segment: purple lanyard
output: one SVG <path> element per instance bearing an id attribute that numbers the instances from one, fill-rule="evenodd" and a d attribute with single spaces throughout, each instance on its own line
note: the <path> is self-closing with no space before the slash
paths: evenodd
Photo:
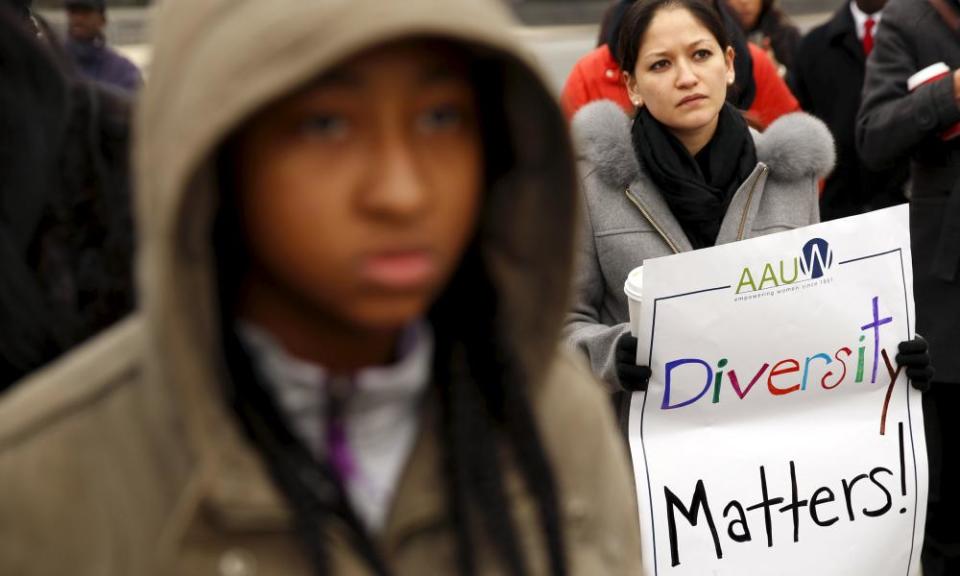
<path id="1" fill-rule="evenodd" d="M 329 380 L 327 390 L 326 431 L 326 447 L 331 465 L 342 482 L 347 483 L 356 477 L 357 471 L 355 460 L 348 443 L 345 415 L 345 409 L 347 401 L 354 389 L 354 384 L 349 378 L 341 377 L 334 377 Z"/>

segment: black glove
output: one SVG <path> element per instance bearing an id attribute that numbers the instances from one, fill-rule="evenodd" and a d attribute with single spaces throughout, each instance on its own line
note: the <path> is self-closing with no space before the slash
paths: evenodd
<path id="1" fill-rule="evenodd" d="M 914 339 L 901 342 L 898 347 L 899 351 L 895 359 L 897 364 L 906 368 L 906 374 L 914 388 L 924 392 L 929 390 L 934 373 L 928 350 L 928 343 L 920 335 L 916 335 Z"/>
<path id="2" fill-rule="evenodd" d="M 629 392 L 646 391 L 652 371 L 649 367 L 636 365 L 636 360 L 638 340 L 627 332 L 617 342 L 615 355 L 616 371 L 621 388 Z"/>

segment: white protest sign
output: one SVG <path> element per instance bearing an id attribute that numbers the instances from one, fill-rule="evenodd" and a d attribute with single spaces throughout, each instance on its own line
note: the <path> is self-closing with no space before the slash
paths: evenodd
<path id="1" fill-rule="evenodd" d="M 915 335 L 908 210 L 905 206 L 727 245 L 645 261 L 640 350 L 654 371 L 648 391 L 633 396 L 628 431 L 638 490 L 645 574 L 658 576 L 713 575 L 911 576 L 918 574 L 927 496 L 927 466 L 920 396 L 895 364 L 898 343 Z"/>

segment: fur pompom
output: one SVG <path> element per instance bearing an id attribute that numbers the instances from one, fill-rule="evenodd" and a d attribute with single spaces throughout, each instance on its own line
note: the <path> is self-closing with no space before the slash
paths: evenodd
<path id="1" fill-rule="evenodd" d="M 836 162 L 836 154 L 833 136 L 826 125 L 820 120 L 806 113 L 799 112 L 786 115 L 776 120 L 762 133 L 755 137 L 758 159 L 769 167 L 771 179 L 783 181 L 796 180 L 812 176 L 824 179 L 833 169 Z"/>

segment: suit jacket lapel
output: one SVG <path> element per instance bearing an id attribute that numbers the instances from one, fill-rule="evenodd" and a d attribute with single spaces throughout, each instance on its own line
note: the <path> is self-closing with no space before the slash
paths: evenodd
<path id="1" fill-rule="evenodd" d="M 863 50 L 863 45 L 857 35 L 856 24 L 850 9 L 849 5 L 845 3 L 837 12 L 830 23 L 830 41 L 846 50 L 862 67 L 865 67 L 866 56 Z"/>

